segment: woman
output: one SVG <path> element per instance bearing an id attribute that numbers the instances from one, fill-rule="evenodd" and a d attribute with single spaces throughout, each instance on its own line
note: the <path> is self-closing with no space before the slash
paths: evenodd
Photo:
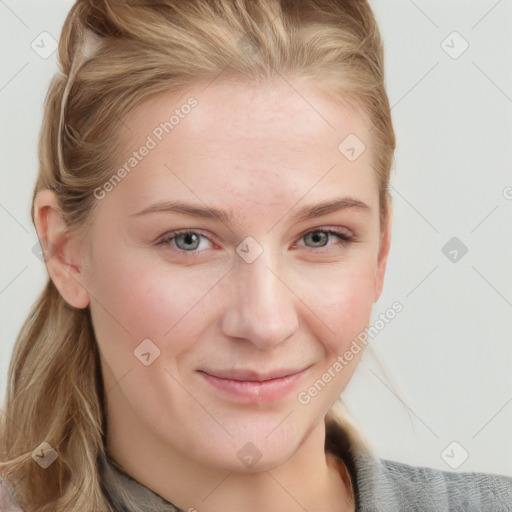
<path id="1" fill-rule="evenodd" d="M 337 402 L 364 352 L 359 341 L 382 289 L 390 243 L 392 211 L 388 187 L 395 141 L 384 81 L 382 44 L 372 11 L 364 0 L 173 0 L 124 2 L 76 1 L 65 22 L 58 51 L 63 72 L 54 77 L 48 94 L 40 143 L 40 167 L 31 214 L 44 252 L 49 281 L 18 337 L 9 371 L 9 386 L 1 437 L 4 510 L 49 511 L 196 511 L 512 510 L 512 478 L 481 473 L 451 473 L 378 459 Z"/>

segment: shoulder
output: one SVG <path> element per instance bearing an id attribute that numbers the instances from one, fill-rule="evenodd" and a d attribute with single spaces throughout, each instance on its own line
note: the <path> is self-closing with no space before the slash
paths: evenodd
<path id="1" fill-rule="evenodd" d="M 379 458 L 371 445 L 353 425 L 344 416 L 326 424 L 326 449 L 333 453 L 343 460 L 349 470 L 356 497 L 357 512 L 512 512 L 512 477 L 480 472 L 453 472 L 421 466 L 415 466 L 396 461 Z"/>
<path id="2" fill-rule="evenodd" d="M 0 512 L 24 512 L 17 500 L 13 490 L 9 483 L 5 479 L 0 478 Z"/>
<path id="3" fill-rule="evenodd" d="M 360 461 L 360 490 L 362 501 L 366 500 L 369 504 L 375 499 L 374 508 L 370 507 L 366 510 L 384 511 L 389 510 L 404 510 L 419 512 L 449 511 L 454 512 L 512 512 L 512 477 L 479 472 L 453 472 L 440 470 L 428 467 L 414 466 L 399 462 L 385 459 L 372 460 L 368 458 Z"/>
<path id="4" fill-rule="evenodd" d="M 442 498 L 450 510 L 457 510 L 466 511 L 473 510 L 512 511 L 512 478 L 507 476 L 478 472 L 454 472 L 440 470 L 428 467 L 414 466 L 390 460 L 380 460 L 383 467 L 383 477 L 407 495 L 421 497 L 423 502 L 434 494 Z"/>

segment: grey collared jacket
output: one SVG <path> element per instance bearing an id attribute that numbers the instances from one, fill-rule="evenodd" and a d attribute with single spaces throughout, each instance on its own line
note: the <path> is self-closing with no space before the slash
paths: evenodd
<path id="1" fill-rule="evenodd" d="M 350 473 L 356 502 L 356 512 L 512 512 L 512 477 L 478 472 L 452 472 L 425 467 L 413 466 L 395 461 L 378 458 L 356 441 L 352 435 L 339 426 L 331 426 L 326 432 L 325 449 L 343 460 Z M 98 460 L 101 473 L 103 492 L 115 512 L 188 512 L 180 509 L 131 477 L 105 452 Z M 24 512 L 7 482 L 0 480 L 0 512 Z"/>

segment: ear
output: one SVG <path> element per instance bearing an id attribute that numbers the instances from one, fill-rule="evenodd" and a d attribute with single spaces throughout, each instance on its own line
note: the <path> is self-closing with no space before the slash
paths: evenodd
<path id="1" fill-rule="evenodd" d="M 391 233 L 393 214 L 393 209 L 390 205 L 388 216 L 383 230 L 381 230 L 379 251 L 377 263 L 375 270 L 375 277 L 374 281 L 375 285 L 375 297 L 374 302 L 378 301 L 381 295 L 383 289 L 387 260 L 389 254 L 391 242 Z"/>
<path id="2" fill-rule="evenodd" d="M 80 245 L 69 235 L 67 227 L 61 215 L 56 196 L 53 191 L 46 189 L 37 193 L 34 205 L 34 221 L 39 240 L 43 251 L 46 267 L 49 275 L 64 300 L 73 307 L 81 309 L 86 308 L 89 304 L 90 299 L 84 284 L 84 277 L 81 270 L 82 266 L 80 260 Z"/>

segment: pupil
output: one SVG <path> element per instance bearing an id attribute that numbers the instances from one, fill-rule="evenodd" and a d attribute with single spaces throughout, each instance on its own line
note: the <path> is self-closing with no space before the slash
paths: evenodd
<path id="1" fill-rule="evenodd" d="M 314 243 L 322 242 L 321 241 L 323 237 L 325 240 L 325 233 L 316 232 L 316 233 L 311 234 L 311 235 L 313 238 Z"/>
<path id="2" fill-rule="evenodd" d="M 185 245 L 187 245 L 194 244 L 194 240 L 196 237 L 196 235 L 194 234 L 188 233 L 183 235 L 182 235 Z"/>

